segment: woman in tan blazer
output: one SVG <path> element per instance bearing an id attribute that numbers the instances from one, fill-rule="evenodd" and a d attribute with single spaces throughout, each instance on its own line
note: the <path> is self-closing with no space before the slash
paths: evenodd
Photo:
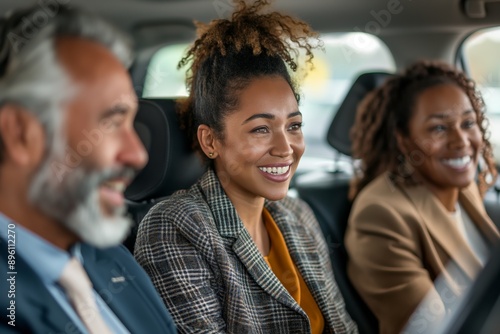
<path id="1" fill-rule="evenodd" d="M 349 257 L 348 274 L 353 284 L 378 319 L 381 333 L 399 333 L 425 296 L 431 301 L 428 310 L 411 320 L 425 332 L 429 324 L 441 318 L 471 282 L 487 260 L 490 248 L 499 240 L 498 230 L 486 214 L 481 195 L 495 182 L 496 172 L 491 146 L 485 135 L 486 125 L 482 102 L 473 82 L 462 73 L 444 64 L 425 62 L 419 62 L 410 67 L 402 74 L 389 79 L 384 85 L 368 95 L 359 107 L 356 122 L 352 132 L 354 157 L 360 159 L 361 163 L 351 187 L 351 195 L 354 200 L 345 239 Z M 444 285 L 437 288 L 434 282 L 439 276 Z"/>

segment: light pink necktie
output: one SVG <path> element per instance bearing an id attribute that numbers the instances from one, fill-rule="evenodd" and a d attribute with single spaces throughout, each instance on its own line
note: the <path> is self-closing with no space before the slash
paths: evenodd
<path id="1" fill-rule="evenodd" d="M 100 313 L 95 300 L 92 284 L 80 262 L 75 258 L 72 257 L 64 269 L 59 280 L 60 285 L 64 288 L 70 302 L 83 323 L 91 334 L 111 334 L 112 332 L 103 319 Z"/>

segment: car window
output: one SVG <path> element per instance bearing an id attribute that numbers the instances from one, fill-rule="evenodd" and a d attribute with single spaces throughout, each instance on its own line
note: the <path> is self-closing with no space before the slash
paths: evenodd
<path id="1" fill-rule="evenodd" d="M 182 57 L 183 57 L 190 43 L 181 43 L 166 46 L 158 50 L 152 57 L 148 67 L 145 79 L 142 97 L 147 98 L 172 97 L 187 96 L 187 92 L 185 86 L 185 77 L 186 75 L 185 68 L 178 70 L 177 65 Z"/>
<path id="2" fill-rule="evenodd" d="M 500 31 L 500 27 L 478 31 L 470 35 L 464 42 L 461 49 L 461 55 L 464 67 L 471 78 L 475 80 L 482 95 L 486 106 L 486 110 L 490 123 L 489 129 L 490 135 L 490 140 L 493 146 L 496 161 L 500 164 L 500 132 L 493 129 L 500 129 Z"/>
<path id="3" fill-rule="evenodd" d="M 313 67 L 300 83 L 301 100 L 300 107 L 303 114 L 304 132 L 307 148 L 299 168 L 299 173 L 318 169 L 329 170 L 334 168 L 335 150 L 328 145 L 326 139 L 327 131 L 339 105 L 342 101 L 352 83 L 360 73 L 371 71 L 385 71 L 394 72 L 396 67 L 393 57 L 385 44 L 375 36 L 360 32 L 346 33 L 325 34 L 320 37 L 324 44 L 324 51 L 316 51 L 313 61 Z M 177 70 L 177 64 L 186 50 L 189 43 L 166 46 L 161 49 L 153 56 L 148 69 L 144 86 L 143 97 L 171 97 L 187 95 L 184 83 L 185 69 Z M 342 169 L 350 168 L 350 163 L 346 162 Z M 335 168 L 339 168 L 338 161 Z"/>

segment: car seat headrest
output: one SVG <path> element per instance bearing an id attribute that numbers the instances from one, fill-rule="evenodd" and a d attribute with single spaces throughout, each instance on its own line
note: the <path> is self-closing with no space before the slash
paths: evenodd
<path id="1" fill-rule="evenodd" d="M 361 74 L 354 82 L 349 90 L 335 115 L 328 131 L 327 138 L 328 143 L 335 149 L 341 153 L 350 156 L 352 155 L 351 146 L 350 131 L 355 121 L 356 110 L 358 105 L 368 93 L 379 86 L 388 78 L 392 76 L 392 74 L 385 72 L 371 72 Z"/>
<path id="2" fill-rule="evenodd" d="M 205 168 L 200 158 L 190 147 L 186 133 L 180 127 L 176 111 L 176 103 L 174 99 L 140 99 L 138 111 L 134 122 L 134 126 L 149 155 L 149 160 L 147 164 L 126 190 L 125 197 L 129 200 L 136 202 L 146 201 L 167 196 L 180 189 L 187 189 L 198 180 L 204 172 Z"/>

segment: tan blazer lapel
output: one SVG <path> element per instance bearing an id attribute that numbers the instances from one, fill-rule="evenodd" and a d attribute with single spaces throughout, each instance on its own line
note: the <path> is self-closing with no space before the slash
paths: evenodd
<path id="1" fill-rule="evenodd" d="M 500 235 L 498 230 L 487 214 L 486 212 L 477 188 L 474 183 L 460 192 L 459 201 L 471 219 L 476 225 L 489 245 L 491 250 L 500 240 Z"/>
<path id="2" fill-rule="evenodd" d="M 404 187 L 403 190 L 414 204 L 431 236 L 435 239 L 436 243 L 442 247 L 448 255 L 464 272 L 471 280 L 475 277 L 482 267 L 479 261 L 462 236 L 455 222 L 444 207 L 430 191 L 423 186 Z"/>

